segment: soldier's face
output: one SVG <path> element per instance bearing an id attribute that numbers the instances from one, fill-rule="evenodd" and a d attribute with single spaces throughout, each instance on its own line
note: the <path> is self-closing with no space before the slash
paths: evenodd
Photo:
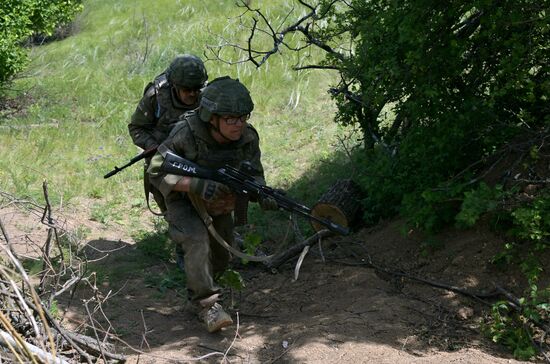
<path id="1" fill-rule="evenodd" d="M 223 115 L 219 116 L 214 114 L 213 117 L 214 125 L 218 124 L 219 131 L 224 137 L 232 141 L 236 141 L 240 139 L 244 131 L 249 115 Z"/>
<path id="2" fill-rule="evenodd" d="M 177 91 L 178 97 L 183 104 L 188 105 L 192 105 L 196 103 L 198 99 L 198 97 L 200 93 L 200 89 L 199 89 L 177 88 Z"/>

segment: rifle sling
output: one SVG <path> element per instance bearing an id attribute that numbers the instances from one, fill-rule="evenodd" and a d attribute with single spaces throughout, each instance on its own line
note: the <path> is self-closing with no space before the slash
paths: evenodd
<path id="1" fill-rule="evenodd" d="M 262 262 L 272 259 L 274 255 L 265 256 L 259 257 L 246 254 L 234 248 L 225 241 L 222 236 L 220 236 L 213 225 L 212 217 L 208 214 L 203 200 L 197 196 L 189 192 L 187 195 L 195 208 L 201 219 L 202 219 L 210 234 L 215 238 L 218 243 L 231 253 L 238 257 L 249 261 Z"/>
<path id="2" fill-rule="evenodd" d="M 161 210 L 161 212 L 159 212 L 153 211 L 152 207 L 150 205 L 150 192 L 151 192 L 149 179 L 148 174 L 146 168 L 144 171 L 144 175 L 143 179 L 144 183 L 144 189 L 146 200 L 147 206 L 150 212 L 157 216 L 164 216 L 165 212 Z"/>
<path id="3" fill-rule="evenodd" d="M 274 257 L 274 255 L 265 256 L 259 257 L 246 254 L 234 248 L 225 241 L 222 236 L 218 233 L 213 225 L 212 217 L 208 214 L 203 200 L 192 193 L 187 193 L 188 198 L 192 203 L 199 216 L 202 220 L 210 233 L 220 245 L 233 254 L 238 257 L 249 261 L 262 262 L 266 261 Z M 162 143 L 157 150 L 164 158 L 166 158 L 166 154 L 171 151 Z"/>

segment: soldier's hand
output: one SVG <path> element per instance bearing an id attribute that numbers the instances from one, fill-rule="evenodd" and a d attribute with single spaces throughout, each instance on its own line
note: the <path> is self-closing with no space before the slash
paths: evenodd
<path id="1" fill-rule="evenodd" d="M 224 214 L 228 214 L 232 212 L 235 208 L 236 195 L 230 194 L 222 198 L 209 201 L 205 201 L 206 211 L 212 216 L 216 216 Z"/>
<path id="2" fill-rule="evenodd" d="M 258 202 L 263 211 L 272 210 L 276 210 L 278 209 L 278 205 L 276 201 L 276 200 L 271 197 L 267 196 L 263 197 L 259 197 Z"/>
<path id="3" fill-rule="evenodd" d="M 190 183 L 189 188 L 189 192 L 193 193 L 199 196 L 206 201 L 210 201 L 223 198 L 232 192 L 226 185 L 208 179 L 204 179 L 196 177 L 192 177 Z"/>

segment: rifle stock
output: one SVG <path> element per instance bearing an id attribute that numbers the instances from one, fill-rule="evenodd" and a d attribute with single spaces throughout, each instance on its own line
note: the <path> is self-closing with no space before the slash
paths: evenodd
<path id="1" fill-rule="evenodd" d="M 288 197 L 282 193 L 268 186 L 263 185 L 259 183 L 251 176 L 237 169 L 227 165 L 216 170 L 206 168 L 198 165 L 171 152 L 167 151 L 164 155 L 164 161 L 161 167 L 162 170 L 168 173 L 179 175 L 210 179 L 224 184 L 239 194 L 247 195 L 252 199 L 271 197 L 276 201 L 279 207 L 287 211 L 296 213 L 302 216 L 315 221 L 321 224 L 334 232 L 344 235 L 350 234 L 348 228 L 335 223 L 330 220 L 312 215 L 310 208 Z"/>

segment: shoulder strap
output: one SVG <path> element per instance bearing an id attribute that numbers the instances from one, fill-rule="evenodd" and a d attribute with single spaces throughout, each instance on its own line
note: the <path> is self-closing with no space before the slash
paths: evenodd
<path id="1" fill-rule="evenodd" d="M 156 77 L 153 81 L 148 83 L 144 90 L 143 95 L 149 98 L 155 97 L 156 106 L 154 106 L 154 111 L 156 119 L 160 118 L 161 113 L 161 109 L 158 97 L 159 91 L 163 87 L 169 85 L 168 81 L 164 72 Z"/>
<path id="2" fill-rule="evenodd" d="M 152 193 L 151 189 L 151 185 L 149 181 L 148 173 L 147 172 L 145 168 L 144 173 L 144 178 L 143 176 L 144 185 L 144 189 L 146 200 L 147 206 L 150 212 L 157 216 L 164 216 L 166 211 L 166 207 L 163 202 L 159 201 L 155 198 L 155 200 L 159 206 L 160 210 L 160 212 L 153 211 L 152 207 L 150 205 L 150 193 Z"/>
<path id="3" fill-rule="evenodd" d="M 206 226 L 209 232 L 221 246 L 236 256 L 242 259 L 249 260 L 247 261 L 263 262 L 273 258 L 275 255 L 261 256 L 254 256 L 243 253 L 241 251 L 237 250 L 227 243 L 218 233 L 213 225 L 213 221 L 211 216 L 207 212 L 203 200 L 194 194 L 188 193 L 187 195 L 201 218 Z"/>

